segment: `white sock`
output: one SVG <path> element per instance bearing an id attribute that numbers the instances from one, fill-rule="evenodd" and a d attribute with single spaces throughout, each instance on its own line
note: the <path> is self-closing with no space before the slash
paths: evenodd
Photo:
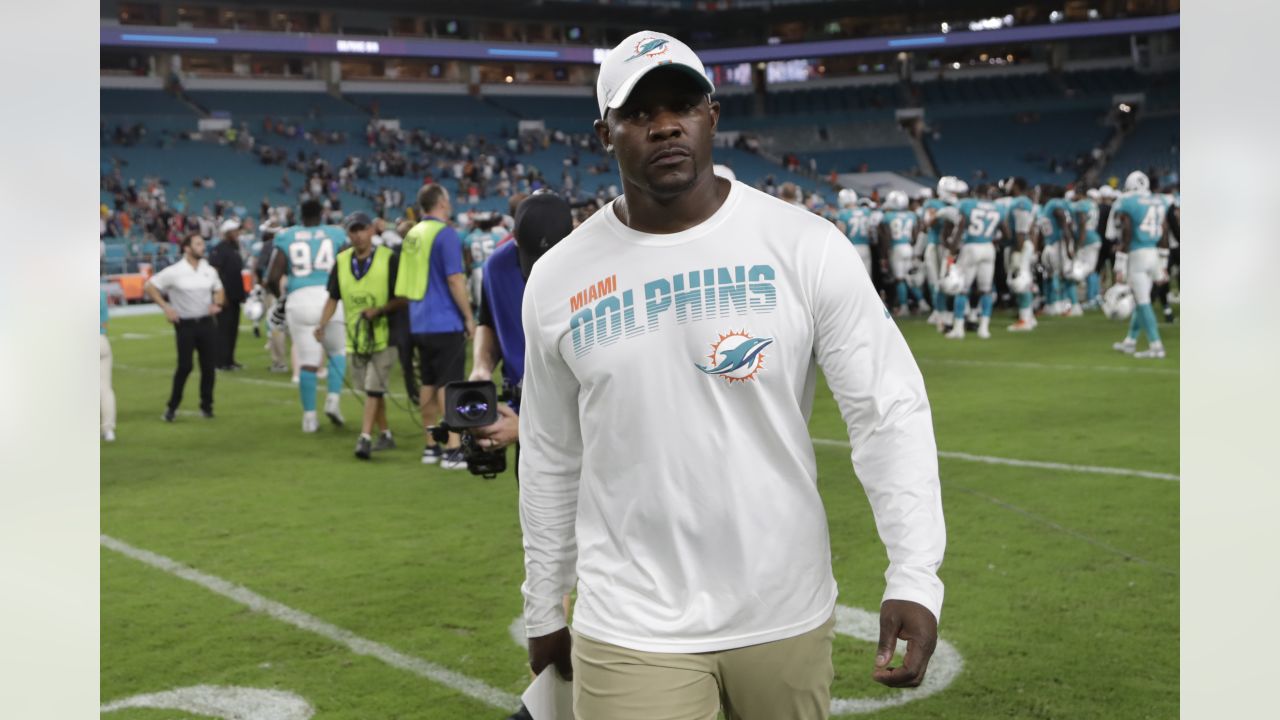
<path id="1" fill-rule="evenodd" d="M 363 440 L 371 441 L 371 435 L 367 433 L 362 432 L 359 437 Z"/>

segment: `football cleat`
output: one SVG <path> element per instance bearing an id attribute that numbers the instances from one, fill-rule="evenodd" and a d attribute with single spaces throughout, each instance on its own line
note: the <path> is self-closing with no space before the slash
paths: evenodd
<path id="1" fill-rule="evenodd" d="M 1029 332 L 1035 328 L 1035 323 L 1020 319 L 1006 328 L 1007 330 L 1013 332 Z"/>
<path id="2" fill-rule="evenodd" d="M 1136 341 L 1126 339 L 1124 341 L 1113 343 L 1112 347 L 1115 350 L 1127 354 L 1134 354 L 1136 349 Z"/>
<path id="3" fill-rule="evenodd" d="M 1072 305 L 1069 310 L 1065 314 L 1065 316 L 1070 317 L 1079 317 L 1084 315 L 1084 311 L 1080 305 Z"/>
<path id="4" fill-rule="evenodd" d="M 385 433 L 379 436 L 371 449 L 376 452 L 379 451 L 394 449 L 396 444 L 392 435 Z"/>
<path id="5" fill-rule="evenodd" d="M 965 328 L 963 323 L 958 323 L 952 327 L 950 331 L 946 333 L 944 337 L 947 339 L 956 339 L 963 340 L 965 337 Z"/>
<path id="6" fill-rule="evenodd" d="M 1140 359 L 1164 359 L 1166 355 L 1162 344 L 1148 346 L 1146 350 L 1134 352 L 1132 357 Z"/>
<path id="7" fill-rule="evenodd" d="M 114 442 L 116 438 L 114 431 L 108 430 L 102 433 L 102 437 L 103 441 L 108 442 Z"/>
<path id="8" fill-rule="evenodd" d="M 331 393 L 326 398 L 324 411 L 326 415 L 335 426 L 342 427 L 344 423 L 344 419 L 341 413 L 340 406 L 340 396 L 336 393 Z"/>
<path id="9" fill-rule="evenodd" d="M 173 409 L 166 409 L 162 417 L 163 421 L 170 423 L 174 422 L 176 415 L 176 411 Z"/>
<path id="10" fill-rule="evenodd" d="M 318 431 L 319 425 L 318 419 L 315 411 L 307 411 L 303 413 L 302 422 L 302 431 L 305 433 L 314 433 Z"/>

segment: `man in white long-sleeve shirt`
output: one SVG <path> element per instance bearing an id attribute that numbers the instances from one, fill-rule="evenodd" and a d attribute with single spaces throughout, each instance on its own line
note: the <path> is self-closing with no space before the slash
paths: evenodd
<path id="1" fill-rule="evenodd" d="M 739 183 L 715 178 L 710 150 L 720 111 L 699 60 L 685 44 L 662 33 L 642 32 L 629 37 L 605 58 L 597 85 L 600 139 L 616 157 L 626 191 L 547 253 L 532 272 L 522 305 L 527 347 L 520 431 L 520 507 L 526 560 L 525 619 L 534 673 L 552 664 L 574 680 L 575 716 L 585 720 L 699 719 L 725 716 L 750 720 L 826 718 L 829 711 L 836 584 L 831 569 L 829 537 L 807 425 L 819 366 L 849 428 L 853 465 L 870 500 L 889 557 L 874 678 L 892 687 L 919 685 L 935 645 L 944 588 L 936 573 L 943 559 L 945 535 L 930 410 L 920 372 L 853 248 L 832 223 Z M 577 586 L 572 637 L 560 600 Z M 910 642 L 902 667 L 889 667 L 897 638 Z"/>

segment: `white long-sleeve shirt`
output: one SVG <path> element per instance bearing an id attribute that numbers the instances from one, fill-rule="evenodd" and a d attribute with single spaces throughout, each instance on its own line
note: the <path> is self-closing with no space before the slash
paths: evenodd
<path id="1" fill-rule="evenodd" d="M 817 487 L 816 461 L 807 426 L 819 366 L 848 426 L 854 468 L 865 489 L 890 560 L 884 598 L 916 601 L 939 616 L 944 588 L 936 573 L 944 554 L 945 532 L 930 410 L 920 372 L 853 247 L 830 222 L 736 182 L 715 215 L 685 232 L 657 235 L 631 231 L 607 205 L 539 260 L 524 294 L 523 317 L 527 345 L 520 424 L 520 509 L 526 561 L 525 616 L 528 636 L 541 636 L 566 626 L 560 598 L 577 584 L 574 628 L 589 637 L 645 652 L 710 652 L 797 636 L 826 622 L 837 599 L 825 512 Z"/>

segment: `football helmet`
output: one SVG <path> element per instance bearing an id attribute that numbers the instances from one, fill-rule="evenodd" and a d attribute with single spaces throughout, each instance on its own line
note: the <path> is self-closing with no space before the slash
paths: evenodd
<path id="1" fill-rule="evenodd" d="M 905 210 L 908 206 L 909 202 L 906 193 L 900 190 L 894 190 L 889 192 L 885 200 L 883 207 L 889 210 Z"/>
<path id="2" fill-rule="evenodd" d="M 849 208 L 853 207 L 857 204 L 858 196 L 855 190 L 848 188 L 840 190 L 837 198 L 839 207 L 844 208 Z"/>
<path id="3" fill-rule="evenodd" d="M 1141 171 L 1133 171 L 1126 177 L 1123 188 L 1125 192 L 1149 192 L 1150 188 L 1150 181 L 1146 174 Z"/>
<path id="4" fill-rule="evenodd" d="M 1125 284 L 1115 284 L 1104 293 L 1102 303 L 1102 310 L 1108 319 L 1119 320 L 1124 320 L 1130 317 L 1137 305 L 1131 288 Z"/>
<path id="5" fill-rule="evenodd" d="M 960 269 L 957 264 L 952 263 L 949 267 L 945 275 L 940 284 L 943 293 L 947 295 L 956 295 L 962 292 L 964 283 Z"/>

